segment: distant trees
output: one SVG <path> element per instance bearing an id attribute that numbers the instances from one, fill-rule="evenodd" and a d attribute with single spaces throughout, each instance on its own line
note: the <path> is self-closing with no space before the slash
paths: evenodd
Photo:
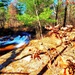
<path id="1" fill-rule="evenodd" d="M 5 20 L 2 22 L 6 22 L 4 21 L 7 20 L 9 25 L 10 26 L 14 26 L 14 25 L 16 26 L 19 21 L 23 23 L 25 26 L 29 26 L 33 25 L 35 27 L 36 33 L 36 37 L 39 38 L 42 36 L 42 26 L 47 25 L 52 25 L 50 24 L 54 25 L 55 23 L 55 25 L 59 24 L 64 26 L 69 23 L 66 22 L 70 22 L 70 24 L 74 24 L 71 22 L 75 22 L 71 19 L 74 18 L 74 13 L 73 9 L 75 10 L 71 5 L 72 1 L 70 4 L 69 0 L 0 0 L 0 10 L 1 8 L 0 14 L 3 14 L 4 18 L 3 20 Z M 2 23 L 3 26 L 5 24 L 3 23 Z M 0 18 L 1 20 L 1 15 Z"/>
<path id="2" fill-rule="evenodd" d="M 42 37 L 42 25 L 46 25 L 46 24 L 51 22 L 55 22 L 55 19 L 51 18 L 53 10 L 50 9 L 50 4 L 54 1 L 44 0 L 33 0 L 29 1 L 31 0 L 25 0 L 27 1 L 20 0 L 26 3 L 27 10 L 25 14 L 21 15 L 19 15 L 17 16 L 18 20 L 20 20 L 24 22 L 26 26 L 27 25 L 34 25 L 34 26 L 36 30 L 36 37 L 38 38 Z"/>
<path id="3" fill-rule="evenodd" d="M 4 5 L 1 1 L 0 3 L 0 27 L 2 27 L 3 28 L 6 20 L 5 13 L 6 13 L 4 7 Z"/>
<path id="4" fill-rule="evenodd" d="M 74 21 L 75 19 L 74 19 L 75 15 L 74 15 L 74 11 L 75 11 L 74 7 L 75 8 L 75 1 L 74 0 L 54 0 L 54 4 L 57 4 L 56 6 L 56 11 L 55 12 L 56 12 L 56 19 L 58 21 L 58 24 L 61 24 L 62 26 L 66 26 L 66 24 L 71 24 L 74 25 Z M 58 13 L 60 13 L 58 14 Z M 57 3 L 58 3 L 58 4 Z M 56 23 L 57 23 L 57 22 Z M 56 24 L 55 25 L 56 25 Z"/>
<path id="5" fill-rule="evenodd" d="M 4 12 L 0 13 L 3 14 L 4 13 L 5 17 L 2 19 L 5 20 L 6 17 L 6 20 L 7 20 L 8 24 L 9 27 L 14 27 L 15 26 L 16 28 L 17 24 L 20 24 L 18 23 L 16 16 L 19 13 L 19 14 L 24 14 L 25 10 L 26 10 L 26 7 L 24 3 L 19 2 L 18 0 L 0 0 L 0 8 L 2 12 L 2 10 L 4 10 Z M 3 24 L 3 27 L 5 24 L 4 24 L 4 21 L 3 21 L 3 23 L 1 23 L 1 26 L 2 26 L 2 24 Z M 2 8 L 4 8 L 2 9 Z M 2 22 L 0 21 L 0 22 Z"/>
<path id="6" fill-rule="evenodd" d="M 75 6 L 75 1 L 73 0 L 65 0 L 64 4 L 65 8 L 64 15 L 64 19 L 63 26 L 66 26 L 66 24 L 70 24 L 74 25 L 74 22 L 75 18 L 74 20 L 75 15 L 73 14 L 75 10 L 74 8 Z M 72 7 L 73 7 L 73 8 L 72 9 Z"/>

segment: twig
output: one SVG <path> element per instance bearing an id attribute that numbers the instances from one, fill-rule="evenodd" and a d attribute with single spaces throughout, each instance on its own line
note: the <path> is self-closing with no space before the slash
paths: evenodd
<path id="1" fill-rule="evenodd" d="M 55 60 L 56 60 L 59 55 L 60 55 L 66 50 L 67 46 L 58 54 L 57 54 L 51 62 L 51 64 L 53 64 Z"/>
<path id="2" fill-rule="evenodd" d="M 37 75 L 42 75 L 46 72 L 48 68 L 47 68 L 49 61 L 43 68 Z M 51 64 L 55 63 L 54 62 L 57 58 L 57 57 L 63 53 L 67 47 L 67 45 L 59 54 L 55 56 L 53 60 L 52 59 Z"/>
<path id="3" fill-rule="evenodd" d="M 20 74 L 29 75 L 29 73 L 17 72 L 5 72 L 1 71 L 0 74 Z"/>

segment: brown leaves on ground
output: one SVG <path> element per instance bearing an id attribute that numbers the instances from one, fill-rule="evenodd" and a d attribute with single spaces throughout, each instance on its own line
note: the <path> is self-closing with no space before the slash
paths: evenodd
<path id="1" fill-rule="evenodd" d="M 21 49 L 14 50 L 0 57 L 0 65 L 4 65 L 4 67 L 0 68 L 0 71 L 1 75 L 14 75 L 12 74 L 17 75 L 75 75 L 75 32 L 73 31 L 74 29 L 70 31 L 72 32 L 65 30 L 66 31 L 62 30 L 53 31 L 53 28 L 47 35 L 47 37 L 45 37 L 39 40 L 31 40 L 30 42 L 23 50 Z M 7 64 L 5 63 L 10 62 Z M 10 59 L 10 60 L 7 59 L 11 58 Z M 12 57 L 15 56 L 14 58 Z"/>

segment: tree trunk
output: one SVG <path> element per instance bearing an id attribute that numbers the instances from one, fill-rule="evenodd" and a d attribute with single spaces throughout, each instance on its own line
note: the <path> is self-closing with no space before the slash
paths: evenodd
<path id="1" fill-rule="evenodd" d="M 38 25 L 36 25 L 36 38 L 41 38 L 42 36 L 42 29 L 41 24 L 39 20 L 39 17 L 37 15 L 37 21 Z M 37 14 L 37 13 L 36 12 L 36 14 Z"/>
<path id="2" fill-rule="evenodd" d="M 56 25 L 58 24 L 58 4 L 56 7 L 56 15 L 55 19 L 57 22 L 55 22 L 55 26 Z"/>
<path id="3" fill-rule="evenodd" d="M 38 40 L 41 36 L 41 33 L 40 28 L 37 24 L 35 27 L 36 31 L 36 37 Z"/>
<path id="4" fill-rule="evenodd" d="M 41 38 L 42 36 L 42 27 L 39 19 L 37 7 L 36 9 L 36 3 L 34 1 L 35 10 L 37 18 L 37 21 L 38 25 L 36 27 L 36 38 Z"/>
<path id="5" fill-rule="evenodd" d="M 65 7 L 64 19 L 63 25 L 65 28 L 66 24 L 67 14 L 67 5 L 68 7 L 67 3 Z"/>

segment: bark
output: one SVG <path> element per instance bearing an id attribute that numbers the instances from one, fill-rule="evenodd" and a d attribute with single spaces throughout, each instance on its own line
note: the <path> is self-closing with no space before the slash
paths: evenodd
<path id="1" fill-rule="evenodd" d="M 63 25 L 65 28 L 67 16 L 67 6 L 69 5 L 66 5 L 65 8 L 64 19 Z"/>
<path id="2" fill-rule="evenodd" d="M 58 4 L 56 7 L 56 15 L 55 19 L 57 22 L 55 22 L 55 26 L 56 25 L 58 24 Z"/>
<path id="3" fill-rule="evenodd" d="M 41 38 L 42 36 L 42 27 L 39 19 L 38 12 L 37 7 L 36 9 L 36 4 L 34 3 L 36 15 L 37 17 L 37 21 L 38 25 L 36 27 L 36 38 Z"/>

